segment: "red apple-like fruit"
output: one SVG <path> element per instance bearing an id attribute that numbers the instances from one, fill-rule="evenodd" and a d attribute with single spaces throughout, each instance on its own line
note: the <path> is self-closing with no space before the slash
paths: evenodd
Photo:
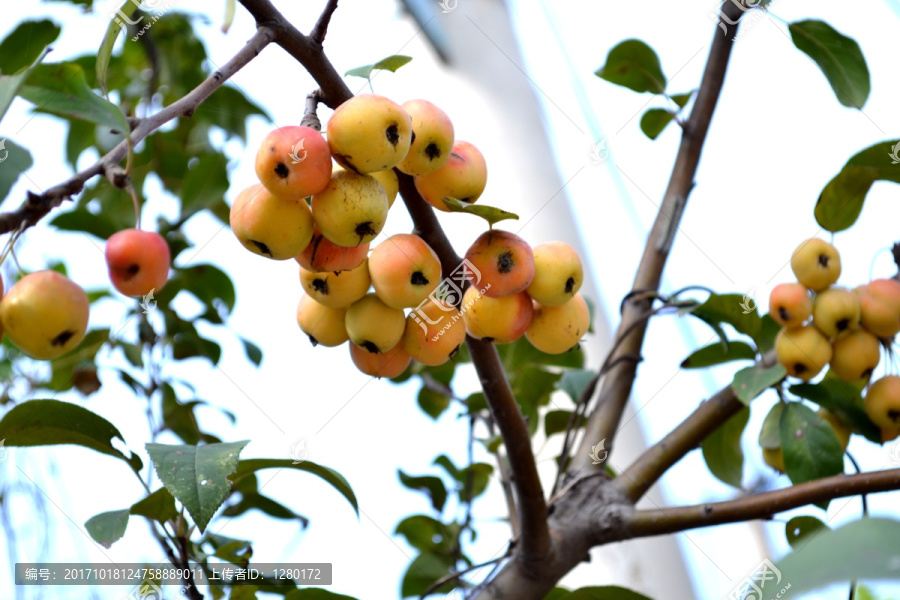
<path id="1" fill-rule="evenodd" d="M 163 237 L 156 233 L 134 229 L 126 229 L 113 234 L 107 241 L 105 253 L 110 279 L 114 287 L 125 296 L 138 297 L 146 295 L 153 291 L 160 291 L 167 281 L 170 267 L 170 252 L 168 244 Z"/>

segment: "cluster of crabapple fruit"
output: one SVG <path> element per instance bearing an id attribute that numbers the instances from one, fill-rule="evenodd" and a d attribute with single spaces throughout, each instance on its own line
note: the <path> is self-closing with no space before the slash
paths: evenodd
<path id="1" fill-rule="evenodd" d="M 338 107 L 327 123 L 325 134 L 307 125 L 279 127 L 265 136 L 254 159 L 258 182 L 240 192 L 230 210 L 230 224 L 237 239 L 251 252 L 275 260 L 296 259 L 304 292 L 295 313 L 298 324 L 314 345 L 333 347 L 349 342 L 350 358 L 361 372 L 378 377 L 399 376 L 413 360 L 429 366 L 442 365 L 455 354 L 468 332 L 473 337 L 507 344 L 525 335 L 537 349 L 559 354 L 573 348 L 587 331 L 590 319 L 587 305 L 578 292 L 583 279 L 582 263 L 572 247 L 557 241 L 532 248 L 514 233 L 492 229 L 479 236 L 469 249 L 455 285 L 452 277 L 442 281 L 443 266 L 434 250 L 417 234 L 396 234 L 369 250 L 370 242 L 380 234 L 399 189 L 398 172 L 412 176 L 416 190 L 432 207 L 449 212 L 445 199 L 453 198 L 469 205 L 477 201 L 486 187 L 487 171 L 484 157 L 472 143 L 455 140 L 453 123 L 442 110 L 427 100 L 412 100 L 401 105 L 375 94 L 355 96 Z M 466 278 L 471 284 L 461 298 L 460 294 Z"/>
<path id="2" fill-rule="evenodd" d="M 877 279 L 852 289 L 835 286 L 841 273 L 841 262 L 838 250 L 831 244 L 815 237 L 801 243 L 791 257 L 791 268 L 798 282 L 778 284 L 770 293 L 770 316 L 783 327 L 776 338 L 775 347 L 777 359 L 790 376 L 806 381 L 813 380 L 827 364 L 833 376 L 850 383 L 867 385 L 863 407 L 874 424 L 881 428 L 883 441 L 890 441 L 900 436 L 900 376 L 887 375 L 869 384 L 869 379 L 880 362 L 882 346 L 889 349 L 893 338 L 900 330 L 900 282 L 894 279 Z M 843 449 L 848 445 L 851 431 L 839 418 L 821 408 L 819 414 L 834 428 Z M 765 461 L 783 472 L 783 461 L 779 450 L 764 450 Z"/>
<path id="3" fill-rule="evenodd" d="M 23 275 L 4 297 L 2 280 L 0 283 L 0 339 L 5 334 L 13 344 L 30 357 L 42 360 L 52 360 L 74 349 L 86 334 L 89 317 L 89 303 L 87 295 L 81 286 L 64 275 L 54 270 L 43 270 Z M 105 255 L 110 282 L 122 294 L 133 297 L 145 296 L 163 287 L 168 279 L 170 263 L 170 249 L 164 238 L 156 233 L 132 228 L 115 232 L 107 241 Z"/>

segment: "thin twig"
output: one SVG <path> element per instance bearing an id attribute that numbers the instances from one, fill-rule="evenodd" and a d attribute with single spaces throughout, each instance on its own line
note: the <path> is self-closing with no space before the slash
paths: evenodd
<path id="1" fill-rule="evenodd" d="M 331 18 L 336 9 L 338 4 L 338 0 L 328 0 L 325 8 L 313 28 L 309 36 L 311 40 L 321 46 L 323 44 Z"/>

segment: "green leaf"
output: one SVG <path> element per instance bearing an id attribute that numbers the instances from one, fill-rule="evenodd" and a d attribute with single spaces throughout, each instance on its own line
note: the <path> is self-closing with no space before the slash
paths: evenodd
<path id="1" fill-rule="evenodd" d="M 107 74 L 109 63 L 114 46 L 119 34 L 124 27 L 122 22 L 119 18 L 120 13 L 126 19 L 130 19 L 139 6 L 139 4 L 130 0 L 126 0 L 120 7 L 109 23 L 101 45 L 98 51 L 95 68 L 97 81 L 105 95 L 107 92 Z"/>
<path id="2" fill-rule="evenodd" d="M 146 444 L 146 448 L 156 469 L 158 477 L 175 498 L 182 502 L 201 532 L 205 530 L 209 522 L 230 491 L 233 483 L 227 476 L 237 471 L 240 452 L 249 441 L 227 443 L 217 443 L 200 446 L 182 445 Z"/>
<path id="3" fill-rule="evenodd" d="M 142 516 L 162 522 L 177 518 L 179 513 L 176 507 L 172 494 L 164 486 L 132 505 L 129 512 L 133 515 Z"/>
<path id="4" fill-rule="evenodd" d="M 579 347 L 560 354 L 549 354 L 536 349 L 524 336 L 515 342 L 498 346 L 497 350 L 507 371 L 518 365 L 539 365 L 561 367 L 572 369 L 583 369 L 585 365 L 585 356 L 583 350 Z"/>
<path id="5" fill-rule="evenodd" d="M 129 519 L 129 509 L 124 509 L 115 511 L 106 512 L 96 515 L 85 522 L 85 527 L 92 539 L 105 548 L 109 549 L 114 542 L 118 540 L 124 535 Z"/>
<path id="6" fill-rule="evenodd" d="M 52 64 L 40 64 L 33 69 L 20 92 L 20 96 L 33 103 L 37 111 L 50 113 L 84 120 L 109 127 L 120 132 L 128 132 L 129 128 L 121 109 L 93 92 L 87 86 L 82 68 L 74 63 L 56 63 Z"/>
<path id="7" fill-rule="evenodd" d="M 783 326 L 778 323 L 768 314 L 761 316 L 761 326 L 759 332 L 755 339 L 759 353 L 766 353 L 774 348 L 775 339 Z"/>
<path id="8" fill-rule="evenodd" d="M 357 499 L 351 487 L 344 477 L 331 468 L 323 466 L 309 460 L 296 463 L 289 459 L 246 459 L 239 462 L 236 473 L 231 477 L 232 481 L 237 482 L 242 478 L 260 469 L 275 468 L 285 468 L 308 472 L 324 480 L 345 497 L 358 516 L 359 512 Z"/>
<path id="9" fill-rule="evenodd" d="M 15 29 L 0 42 L 0 73 L 7 75 L 13 75 L 31 65 L 43 54 L 46 47 L 57 39 L 62 29 L 58 25 L 49 20 L 30 20 L 19 23 Z"/>
<path id="10" fill-rule="evenodd" d="M 665 109 L 657 108 L 651 108 L 644 113 L 640 121 L 640 128 L 647 137 L 654 141 L 659 136 L 669 123 L 673 121 L 675 117 L 675 113 Z"/>
<path id="11" fill-rule="evenodd" d="M 818 20 L 806 20 L 792 23 L 788 26 L 792 40 L 796 47 L 808 55 L 821 69 L 835 93 L 838 100 L 844 106 L 861 109 L 868 97 L 870 90 L 870 78 L 865 59 L 856 41 L 838 32 L 825 22 Z"/>
<path id="12" fill-rule="evenodd" d="M 811 539 L 800 552 L 792 552 L 775 565 L 790 580 L 792 597 L 821 588 L 833 583 L 860 580 L 881 580 L 900 581 L 900 571 L 897 567 L 897 561 L 900 554 L 900 521 L 882 518 L 865 518 L 852 522 L 832 531 L 825 531 Z"/>
<path id="13" fill-rule="evenodd" d="M 542 600 L 563 600 L 572 592 L 565 588 L 556 587 L 546 594 Z"/>
<path id="14" fill-rule="evenodd" d="M 248 119 L 253 116 L 259 116 L 269 123 L 274 122 L 270 116 L 263 107 L 251 101 L 240 91 L 236 88 L 227 84 L 220 87 L 199 106 L 195 112 L 193 118 L 216 126 L 246 142 L 247 138 L 246 128 Z M 224 222 L 228 222 L 226 211 Z"/>
<path id="15" fill-rule="evenodd" d="M 539 423 L 538 408 L 549 403 L 551 394 L 561 377 L 560 373 L 549 371 L 539 367 L 531 366 L 521 367 L 517 365 L 510 372 L 510 382 L 516 399 L 528 424 L 529 433 L 533 435 L 537 430 Z"/>
<path id="16" fill-rule="evenodd" d="M 900 184 L 900 139 L 878 143 L 863 150 L 851 157 L 839 173 L 829 181 L 818 198 L 815 209 L 815 216 L 818 224 L 828 231 L 835 232 L 847 229 L 853 225 L 859 217 L 867 194 L 873 183 L 877 181 L 889 181 Z"/>
<path id="17" fill-rule="evenodd" d="M 610 50 L 606 60 L 606 64 L 596 71 L 595 75 L 612 83 L 626 87 L 637 92 L 651 92 L 659 95 L 664 92 L 666 85 L 666 79 L 662 71 L 658 56 L 652 48 L 642 41 L 634 39 L 630 39 L 622 42 Z"/>
<path id="18" fill-rule="evenodd" d="M 32 167 L 33 161 L 29 151 L 15 143 L 10 139 L 0 138 L 0 158 L 5 158 L 4 162 L 0 166 L 0 201 L 4 200 L 7 196 L 20 175 Z"/>
<path id="19" fill-rule="evenodd" d="M 776 384 L 786 377 L 787 373 L 785 369 L 779 362 L 769 367 L 757 365 L 740 370 L 735 375 L 732 383 L 732 387 L 741 402 L 748 404 L 766 389 Z"/>
<path id="20" fill-rule="evenodd" d="M 394 533 L 405 537 L 409 545 L 423 552 L 439 551 L 441 543 L 445 541 L 450 537 L 448 528 L 444 523 L 426 515 L 413 515 L 402 520 L 397 526 Z"/>
<path id="21" fill-rule="evenodd" d="M 304 528 L 308 524 L 308 520 L 304 517 L 298 514 L 269 497 L 259 493 L 251 492 L 241 493 L 241 500 L 237 503 L 227 507 L 223 510 L 222 516 L 233 517 L 241 515 L 252 509 L 257 509 L 271 517 L 284 520 L 299 520 Z"/>
<path id="22" fill-rule="evenodd" d="M 743 407 L 740 411 L 729 419 L 705 439 L 701 444 L 702 453 L 708 467 L 714 476 L 725 483 L 737 488 L 741 488 L 744 457 L 741 446 L 741 438 L 749 419 L 750 411 L 748 407 Z"/>
<path id="23" fill-rule="evenodd" d="M 345 76 L 353 76 L 371 79 L 372 71 L 379 70 L 386 70 L 394 72 L 411 61 L 412 57 L 401 55 L 391 55 L 373 64 L 359 67 L 351 69 L 345 72 Z"/>
<path id="24" fill-rule="evenodd" d="M 710 323 L 726 323 L 730 325 L 737 331 L 754 338 L 760 333 L 761 321 L 755 306 L 750 310 L 745 296 L 738 294 L 711 294 L 709 298 L 691 311 L 692 315 Z"/>
<path id="25" fill-rule="evenodd" d="M 0 420 L 0 439 L 4 440 L 7 447 L 17 447 L 69 444 L 79 445 L 126 461 L 136 473 L 144 466 L 138 456 L 134 454 L 129 458 L 112 445 L 113 438 L 124 439 L 116 427 L 102 417 L 77 405 L 54 400 L 39 399 L 26 401 L 13 407 Z"/>
<path id="26" fill-rule="evenodd" d="M 226 168 L 228 159 L 220 153 L 210 153 L 202 156 L 188 169 L 183 181 L 181 193 L 181 219 L 186 219 L 200 211 L 211 208 L 217 203 L 222 201 L 229 186 L 229 181 Z"/>
<path id="27" fill-rule="evenodd" d="M 257 368 L 261 363 L 263 356 L 261 348 L 245 338 L 240 338 L 244 347 L 245 353 L 247 357 Z"/>
<path id="28" fill-rule="evenodd" d="M 563 391 L 577 404 L 585 390 L 596 375 L 596 371 L 588 369 L 575 369 L 565 371 L 561 379 L 558 384 L 557 388 Z"/>
<path id="29" fill-rule="evenodd" d="M 787 522 L 785 529 L 787 540 L 793 550 L 799 550 L 805 546 L 808 541 L 818 534 L 829 529 L 825 523 L 815 517 L 809 516 L 799 516 L 791 519 Z"/>
<path id="30" fill-rule="evenodd" d="M 228 274 L 219 268 L 210 264 L 202 264 L 189 267 L 176 269 L 175 273 L 165 288 L 157 294 L 157 300 L 169 303 L 180 288 L 189 292 L 205 305 L 213 309 L 218 309 L 220 303 L 226 308 L 228 314 L 233 310 L 236 298 L 234 284 Z M 170 293 L 169 286 L 173 280 L 177 281 Z"/>
<path id="31" fill-rule="evenodd" d="M 417 402 L 422 411 L 429 415 L 433 420 L 437 420 L 440 415 L 450 406 L 450 398 L 431 389 L 423 386 L 419 391 L 417 395 Z"/>
<path id="32" fill-rule="evenodd" d="M 782 401 L 774 404 L 765 418 L 761 428 L 758 441 L 761 448 L 766 449 L 777 449 L 781 447 L 780 420 L 785 405 Z"/>
<path id="33" fill-rule="evenodd" d="M 798 396 L 812 401 L 836 415 L 855 433 L 862 435 L 876 444 L 882 444 L 881 430 L 869 418 L 863 407 L 863 401 L 860 391 L 851 384 L 835 378 L 826 377 L 816 384 L 804 383 L 791 385 L 789 391 Z"/>
<path id="34" fill-rule="evenodd" d="M 550 410 L 544 416 L 544 425 L 545 435 L 548 437 L 557 433 L 564 432 L 567 428 L 573 411 L 567 410 Z"/>
<path id="35" fill-rule="evenodd" d="M 793 484 L 797 484 L 842 473 L 844 469 L 843 460 L 843 451 L 836 435 L 831 426 L 808 407 L 799 402 L 791 402 L 786 404 L 780 419 L 780 438 L 786 471 Z"/>
<path id="36" fill-rule="evenodd" d="M 694 90 L 680 94 L 675 94 L 670 96 L 670 98 L 680 109 L 684 108 L 692 96 L 693 96 Z"/>
<path id="37" fill-rule="evenodd" d="M 566 596 L 562 596 L 563 600 L 652 600 L 648 597 L 628 589 L 617 586 L 593 586 L 581 588 L 572 592 Z"/>
<path id="38" fill-rule="evenodd" d="M 519 216 L 511 212 L 495 207 L 483 205 L 465 203 L 455 198 L 449 197 L 441 198 L 450 212 L 461 212 L 476 215 L 486 220 L 490 226 L 502 221 L 511 219 L 518 220 Z"/>
<path id="39" fill-rule="evenodd" d="M 401 597 L 419 596 L 435 582 L 440 578 L 449 574 L 455 566 L 453 558 L 433 553 L 422 553 L 414 559 L 407 569 L 401 584 Z M 446 593 L 455 587 L 455 582 L 447 582 L 435 590 L 435 593 Z"/>
<path id="40" fill-rule="evenodd" d="M 753 360 L 756 355 L 756 351 L 748 344 L 738 341 L 729 341 L 725 349 L 721 343 L 714 343 L 697 350 L 690 355 L 681 363 L 681 367 L 686 369 L 695 368 L 703 368 L 732 361 L 748 359 Z"/>
<path id="41" fill-rule="evenodd" d="M 408 489 L 423 491 L 427 493 L 431 500 L 431 504 L 438 513 L 442 512 L 447 496 L 447 491 L 442 480 L 438 477 L 434 476 L 412 476 L 405 473 L 402 469 L 398 469 L 398 474 L 401 484 Z"/>
<path id="42" fill-rule="evenodd" d="M 214 556 L 242 568 L 247 568 L 250 559 L 252 555 L 252 545 L 250 541 L 236 539 L 220 535 L 209 533 L 204 541 L 213 546 L 214 550 Z"/>

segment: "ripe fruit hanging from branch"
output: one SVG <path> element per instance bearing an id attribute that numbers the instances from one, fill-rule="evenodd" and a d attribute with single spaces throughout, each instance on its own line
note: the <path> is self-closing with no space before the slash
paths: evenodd
<path id="1" fill-rule="evenodd" d="M 791 258 L 791 267 L 800 284 L 814 291 L 821 291 L 836 283 L 841 273 L 841 263 L 839 254 L 836 248 L 829 243 L 817 238 L 811 238 L 801 243 L 794 252 Z"/>
<path id="2" fill-rule="evenodd" d="M 881 347 L 878 339 L 867 330 L 860 328 L 833 342 L 833 355 L 830 363 L 830 367 L 834 374 L 844 381 L 853 382 L 869 378 L 880 361 L 880 353 Z"/>
<path id="3" fill-rule="evenodd" d="M 340 345 L 349 340 L 344 323 L 346 309 L 328 307 L 314 300 L 307 295 L 303 295 L 298 305 L 296 316 L 298 325 L 308 337 L 313 346 L 320 345 L 327 347 L 334 347 Z"/>
<path id="4" fill-rule="evenodd" d="M 860 307 L 857 295 L 849 290 L 842 288 L 830 288 L 818 293 L 815 299 L 813 309 L 813 322 L 816 327 L 829 338 L 836 338 L 852 331 L 859 327 L 860 321 Z"/>
<path id="5" fill-rule="evenodd" d="M 344 308 L 364 297 L 371 284 L 366 260 L 353 270 L 334 272 L 312 272 L 300 267 L 300 281 L 306 293 L 314 300 L 326 306 L 334 308 Z"/>
<path id="6" fill-rule="evenodd" d="M 499 344 L 510 343 L 520 338 L 530 326 L 534 313 L 533 301 L 525 291 L 495 299 L 483 294 L 476 286 L 472 285 L 466 291 L 463 298 L 463 304 L 466 308 L 463 314 L 467 332 L 473 337 Z"/>
<path id="7" fill-rule="evenodd" d="M 465 325 L 460 311 L 443 300 L 430 298 L 407 315 L 403 337 L 403 345 L 408 354 L 415 360 L 428 366 L 440 366 L 452 358 L 465 340 L 466 332 Z"/>
<path id="8" fill-rule="evenodd" d="M 347 170 L 339 170 L 334 172 L 328 185 L 321 191 L 312 197 L 312 215 L 316 225 L 325 237 L 335 244 L 343 246 L 355 246 L 370 242 L 380 233 L 385 224 L 389 207 L 386 192 L 380 183 L 371 176 L 358 174 Z"/>
<path id="9" fill-rule="evenodd" d="M 863 326 L 877 336 L 883 338 L 890 338 L 900 332 L 900 282 L 894 279 L 876 279 L 856 289 L 860 305 L 861 322 Z"/>
<path id="10" fill-rule="evenodd" d="M 401 171 L 410 175 L 421 175 L 435 171 L 444 165 L 450 157 L 454 142 L 454 130 L 453 125 L 446 113 L 432 103 L 426 100 L 411 100 L 406 102 L 402 106 L 412 118 L 412 132 L 410 148 L 406 156 L 396 167 Z"/>
<path id="11" fill-rule="evenodd" d="M 355 269 L 365 260 L 369 249 L 368 243 L 350 247 L 337 245 L 326 238 L 318 229 L 314 228 L 313 236 L 304 251 L 294 258 L 306 270 L 316 272 L 334 272 Z"/>
<path id="12" fill-rule="evenodd" d="M 383 302 L 393 308 L 407 308 L 417 306 L 435 290 L 441 279 L 441 264 L 436 254 L 419 236 L 411 234 L 397 234 L 380 243 L 373 251 L 368 261 L 370 277 L 376 293 Z"/>
<path id="13" fill-rule="evenodd" d="M 270 193 L 284 199 L 299 200 L 323 189 L 329 182 L 332 171 L 332 160 L 328 144 L 318 130 L 305 126 L 283 126 L 272 131 L 262 140 L 255 161 L 255 170 L 258 178 Z"/>
<path id="14" fill-rule="evenodd" d="M 470 282 L 485 289 L 485 295 L 496 298 L 524 291 L 533 281 L 535 274 L 535 265 L 532 249 L 524 239 L 510 232 L 492 229 L 480 235 L 466 252 L 465 257 L 479 273 L 466 272 Z"/>
<path id="15" fill-rule="evenodd" d="M 535 272 L 533 280 L 526 290 L 529 296 L 543 306 L 561 306 L 579 292 L 584 279 L 582 263 L 576 251 L 568 244 L 558 241 L 541 244 L 533 248 L 533 258 L 535 266 Z"/>
<path id="16" fill-rule="evenodd" d="M 775 286 L 770 293 L 769 306 L 769 313 L 776 322 L 785 327 L 798 327 L 804 325 L 812 315 L 813 301 L 806 287 L 798 283 L 783 283 Z"/>
<path id="17" fill-rule="evenodd" d="M 865 410 L 871 420 L 882 429 L 891 431 L 900 429 L 900 376 L 890 375 L 882 378 L 870 385 L 865 395 Z"/>
<path id="18" fill-rule="evenodd" d="M 105 254 L 110 281 L 119 292 L 127 296 L 139 297 L 162 289 L 168 279 L 171 259 L 169 247 L 164 238 L 157 233 L 131 229 L 127 229 L 118 232 L 109 237 L 105 250 Z"/>
<path id="19" fill-rule="evenodd" d="M 815 377 L 832 358 L 832 348 L 828 339 L 815 327 L 810 325 L 787 329 L 782 329 L 776 337 L 775 349 L 778 362 L 782 364 L 791 376 L 807 381 Z"/>
<path id="20" fill-rule="evenodd" d="M 371 94 L 356 95 L 340 105 L 332 115 L 327 124 L 327 138 L 334 160 L 343 167 L 358 174 L 370 173 L 395 167 L 405 158 L 410 148 L 412 129 L 412 118 L 400 105 L 384 97 Z"/>
<path id="21" fill-rule="evenodd" d="M 254 184 L 242 191 L 231 206 L 229 219 L 231 227 L 235 235 L 245 248 L 256 254 L 275 260 L 287 260 L 303 252 L 312 239 L 314 225 L 311 212 L 305 201 L 280 198 L 272 194 L 261 184 Z"/>
<path id="22" fill-rule="evenodd" d="M 350 341 L 371 353 L 384 353 L 391 349 L 399 343 L 404 333 L 405 317 L 402 310 L 389 307 L 374 293 L 370 293 L 350 306 L 347 310 L 345 317 L 345 325 Z"/>
<path id="23" fill-rule="evenodd" d="M 458 140 L 453 146 L 448 160 L 441 168 L 429 173 L 414 177 L 415 187 L 419 193 L 431 206 L 445 212 L 449 211 L 444 201 L 445 198 L 455 198 L 465 204 L 473 204 L 480 198 L 486 186 L 487 178 L 487 167 L 483 155 L 472 143 Z"/>
<path id="24" fill-rule="evenodd" d="M 85 335 L 89 316 L 89 301 L 83 289 L 65 276 L 55 271 L 45 270 L 26 275 L 16 282 L 0 302 L 0 322 L 7 337 L 20 349 L 33 358 L 47 360 L 56 358 L 75 348 Z"/>
<path id="25" fill-rule="evenodd" d="M 535 303 L 533 319 L 525 334 L 529 342 L 538 349 L 549 354 L 560 354 L 573 348 L 587 332 L 590 326 L 590 313 L 586 302 L 580 294 L 576 294 L 573 298 L 564 304 L 554 307 L 546 307 Z"/>
<path id="26" fill-rule="evenodd" d="M 363 373 L 378 378 L 391 378 L 396 377 L 403 373 L 412 360 L 405 350 L 402 341 L 394 347 L 383 353 L 373 353 L 353 343 L 349 344 L 351 359 L 355 366 Z"/>

